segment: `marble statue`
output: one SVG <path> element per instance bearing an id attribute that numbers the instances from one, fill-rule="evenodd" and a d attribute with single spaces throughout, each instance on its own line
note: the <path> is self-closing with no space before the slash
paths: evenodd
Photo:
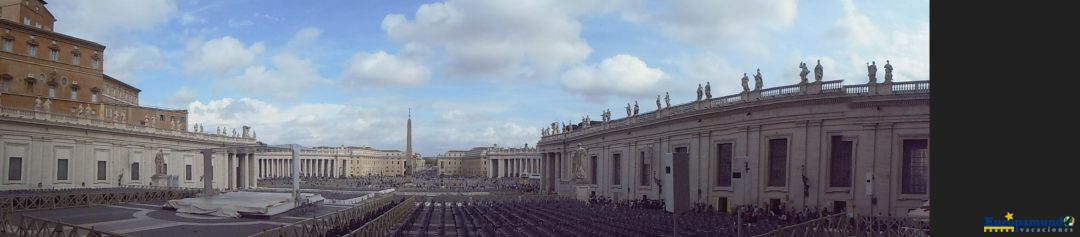
<path id="1" fill-rule="evenodd" d="M 662 109 L 661 104 L 661 97 L 658 95 L 656 99 L 656 105 L 657 109 L 655 110 L 659 110 Z"/>
<path id="2" fill-rule="evenodd" d="M 712 98 L 711 91 L 711 86 L 709 82 L 707 82 L 704 89 L 705 93 L 706 99 L 710 99 Z"/>
<path id="3" fill-rule="evenodd" d="M 586 151 L 579 142 L 576 152 L 576 156 L 573 160 L 573 168 L 574 174 L 573 178 L 580 181 L 585 179 L 585 171 L 584 164 L 586 163 L 586 159 L 588 159 L 587 151 Z"/>
<path id="4" fill-rule="evenodd" d="M 799 67 L 801 69 L 800 74 L 800 78 L 801 82 L 799 83 L 807 83 L 808 79 L 807 76 L 809 73 L 809 71 L 805 63 L 804 62 L 800 62 Z"/>
<path id="5" fill-rule="evenodd" d="M 746 73 L 744 73 L 744 75 L 741 79 L 743 89 L 744 92 L 748 92 L 749 90 L 748 81 L 749 81 L 748 77 Z"/>
<path id="6" fill-rule="evenodd" d="M 236 130 L 235 127 L 232 131 L 232 135 L 233 137 L 237 137 L 238 135 Z"/>
<path id="7" fill-rule="evenodd" d="M 671 99 L 670 98 L 670 94 L 667 92 L 665 92 L 665 99 L 666 107 L 669 108 L 671 107 L 671 102 L 670 104 Z"/>
<path id="8" fill-rule="evenodd" d="M 755 78 L 755 89 L 756 91 L 760 91 L 761 90 L 763 85 L 762 76 L 760 72 L 760 70 L 758 67 L 756 75 L 754 76 Z"/>
<path id="9" fill-rule="evenodd" d="M 47 112 L 51 112 L 51 103 L 52 105 L 51 99 L 46 99 L 43 105 L 44 111 Z"/>
<path id="10" fill-rule="evenodd" d="M 699 84 L 699 86 L 697 90 L 697 97 L 696 101 L 698 101 L 702 100 L 703 92 L 703 88 L 701 84 Z"/>
<path id="11" fill-rule="evenodd" d="M 632 111 L 631 109 L 631 105 L 628 103 L 626 107 L 627 118 L 628 117 L 632 115 L 631 113 Z"/>
<path id="12" fill-rule="evenodd" d="M 633 115 L 638 115 L 639 110 L 638 103 L 636 100 L 634 103 Z"/>
<path id="13" fill-rule="evenodd" d="M 35 111 L 39 111 L 42 107 L 42 105 L 43 101 L 39 98 L 41 97 L 36 97 L 35 100 L 35 105 L 34 109 Z"/>
<path id="14" fill-rule="evenodd" d="M 822 80 L 823 74 L 823 68 L 821 64 L 820 65 L 820 60 L 821 59 L 817 60 L 817 65 L 816 65 L 814 70 L 815 72 L 815 80 L 816 82 L 820 82 Z"/>
<path id="15" fill-rule="evenodd" d="M 216 134 L 220 134 L 221 132 L 221 127 L 219 127 L 221 126 L 217 127 L 217 129 L 215 133 Z"/>
<path id="16" fill-rule="evenodd" d="M 163 153 L 160 150 L 159 152 L 155 157 L 155 172 L 154 176 L 156 176 L 165 175 L 164 164 L 165 166 L 165 161 Z"/>
<path id="17" fill-rule="evenodd" d="M 885 82 L 888 83 L 892 83 L 892 64 L 889 64 L 889 61 L 885 61 Z M 49 107 L 47 106 L 46 105 L 45 110 L 49 110 Z"/>
<path id="18" fill-rule="evenodd" d="M 867 65 L 868 69 L 868 74 L 870 84 L 871 83 L 876 83 L 876 75 L 877 69 L 876 62 L 873 61 Z"/>
<path id="19" fill-rule="evenodd" d="M 257 137 L 254 131 L 252 131 L 252 136 L 251 137 L 252 139 L 256 139 Z"/>

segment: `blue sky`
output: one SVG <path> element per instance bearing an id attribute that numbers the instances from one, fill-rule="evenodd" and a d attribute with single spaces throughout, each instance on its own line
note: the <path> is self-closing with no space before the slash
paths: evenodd
<path id="1" fill-rule="evenodd" d="M 405 117 L 411 107 L 414 121 L 414 149 L 429 157 L 449 150 L 491 145 L 510 146 L 535 145 L 541 128 L 554 121 L 578 121 L 586 114 L 597 120 L 604 109 L 611 109 L 615 118 L 625 117 L 623 107 L 637 99 L 643 111 L 655 110 L 655 96 L 670 91 L 674 105 L 694 100 L 697 84 L 712 83 L 714 97 L 733 94 L 742 89 L 738 79 L 760 67 L 766 88 L 797 83 L 799 61 L 812 66 L 820 59 L 825 70 L 825 80 L 845 79 L 845 84 L 866 83 L 865 62 L 892 60 L 897 81 L 929 80 L 929 1 L 806 1 L 784 0 L 742 1 L 536 1 L 469 0 L 415 1 L 98 0 L 94 1 L 54 0 L 47 5 L 57 18 L 56 31 L 105 44 L 105 73 L 141 88 L 141 105 L 189 109 L 190 122 L 203 124 L 211 132 L 217 127 L 252 126 L 260 140 L 271 144 L 298 143 L 309 146 L 366 145 L 384 149 L 404 149 Z"/>

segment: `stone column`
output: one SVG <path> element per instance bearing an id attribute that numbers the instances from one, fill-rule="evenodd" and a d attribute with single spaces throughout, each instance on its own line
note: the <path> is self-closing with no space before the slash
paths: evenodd
<path id="1" fill-rule="evenodd" d="M 251 162 L 247 162 L 249 170 L 246 177 L 248 177 L 249 182 L 246 182 L 245 185 L 248 188 L 256 188 L 257 186 L 257 182 L 258 178 L 256 175 L 257 166 L 256 164 L 257 158 L 256 158 L 254 153 L 250 153 L 248 160 Z"/>
<path id="2" fill-rule="evenodd" d="M 234 179 L 235 175 L 233 167 L 235 166 L 234 158 L 230 152 L 227 158 L 227 185 L 226 190 L 233 189 L 231 188 L 235 187 L 234 183 L 237 181 L 235 180 Z"/>
<path id="3" fill-rule="evenodd" d="M 213 150 L 208 149 L 200 151 L 203 155 L 203 190 L 201 195 L 208 196 L 216 195 L 218 193 L 212 188 L 213 180 L 213 171 L 212 164 Z M 232 157 L 233 153 L 229 153 L 229 157 Z"/>
<path id="4" fill-rule="evenodd" d="M 250 169 L 247 167 L 250 166 L 249 158 L 251 153 L 244 153 L 237 156 L 238 162 L 238 167 L 230 169 L 234 169 L 239 168 L 239 172 L 240 176 L 236 186 L 237 189 L 241 189 L 246 188 L 249 182 Z"/>

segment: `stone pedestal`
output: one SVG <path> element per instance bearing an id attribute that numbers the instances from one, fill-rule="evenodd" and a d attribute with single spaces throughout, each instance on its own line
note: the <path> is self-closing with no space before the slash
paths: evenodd
<path id="1" fill-rule="evenodd" d="M 152 185 L 158 187 L 169 187 L 168 184 L 168 178 L 166 175 L 162 174 L 156 174 L 151 177 L 151 179 Z"/>

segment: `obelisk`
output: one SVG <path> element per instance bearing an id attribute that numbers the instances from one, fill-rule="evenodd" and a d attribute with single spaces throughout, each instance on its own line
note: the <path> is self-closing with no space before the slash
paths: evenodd
<path id="1" fill-rule="evenodd" d="M 414 172 L 413 167 L 415 166 L 414 162 L 412 158 L 413 154 L 412 146 L 411 125 L 411 109 L 410 107 L 407 122 L 407 140 L 405 158 L 405 165 L 406 163 L 405 172 L 405 183 L 411 183 L 412 179 L 412 176 Z"/>

